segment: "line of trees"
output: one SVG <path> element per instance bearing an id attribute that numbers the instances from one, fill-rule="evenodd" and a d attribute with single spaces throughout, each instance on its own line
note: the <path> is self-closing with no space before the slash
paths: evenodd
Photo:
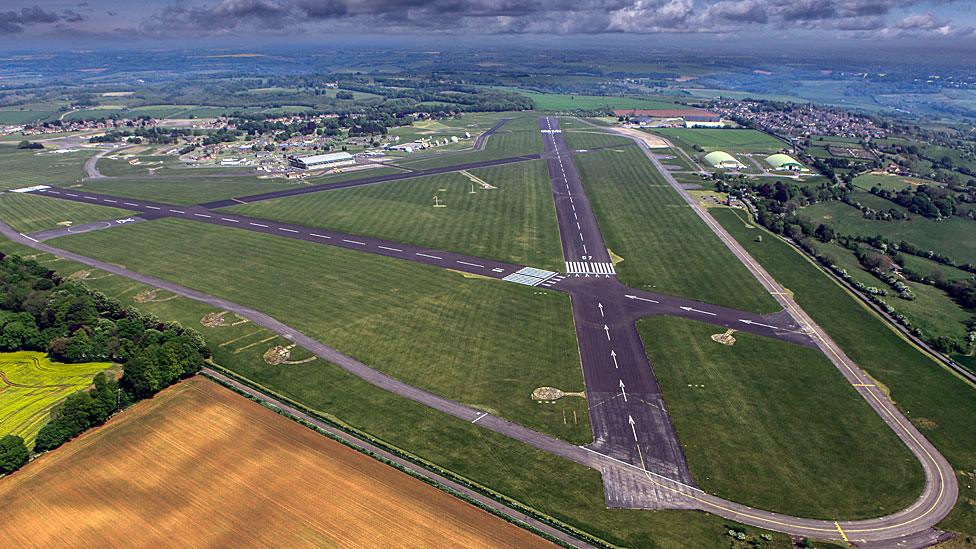
<path id="1" fill-rule="evenodd" d="M 34 449 L 38 452 L 54 449 L 89 428 L 101 424 L 117 411 L 199 371 L 211 354 L 201 335 L 174 322 L 166 322 L 120 303 L 81 284 L 69 281 L 34 261 L 11 255 L 0 254 L 0 351 L 26 350 L 45 351 L 52 357 L 63 362 L 111 361 L 123 365 L 120 379 L 101 373 L 94 377 L 91 389 L 72 394 L 53 412 L 50 420 L 38 433 Z M 22 438 L 9 435 L 0 440 L 0 472 L 11 472 L 25 463 L 26 446 Z"/>

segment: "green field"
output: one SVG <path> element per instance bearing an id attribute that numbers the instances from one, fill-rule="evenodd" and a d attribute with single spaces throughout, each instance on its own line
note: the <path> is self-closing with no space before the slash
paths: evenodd
<path id="1" fill-rule="evenodd" d="M 539 405 L 530 399 L 531 392 L 539 386 L 554 386 L 573 391 L 582 390 L 583 384 L 569 299 L 563 294 L 481 278 L 470 278 L 452 271 L 305 242 L 174 219 L 166 219 L 99 232 L 57 239 L 53 243 L 254 307 L 374 367 L 408 383 L 577 443 L 591 440 L 585 402 L 581 399 L 562 399 L 556 405 Z M 280 369 L 281 375 L 303 377 L 309 374 L 307 365 Z M 314 392 L 324 388 L 308 386 Z"/>
<path id="2" fill-rule="evenodd" d="M 682 108 L 679 104 L 665 100 L 651 99 L 639 97 L 605 96 L 558 94 L 539 93 L 521 90 L 512 90 L 531 99 L 534 103 L 535 109 L 543 111 L 611 110 L 616 109 L 667 109 Z"/>
<path id="3" fill-rule="evenodd" d="M 195 327 L 206 338 L 219 364 L 359 429 L 499 492 L 621 546 L 683 548 L 689 545 L 707 547 L 728 543 L 728 521 L 699 512 L 607 510 L 599 472 L 566 461 L 377 388 L 335 367 L 314 360 L 300 377 L 278 367 L 269 367 L 260 356 L 271 345 L 288 345 L 285 340 L 227 314 L 227 326 L 207 329 L 198 323 L 203 315 L 217 311 L 199 303 L 160 292 L 156 300 L 135 302 L 132 297 L 150 288 L 94 269 L 84 283 L 139 309 Z M 68 275 L 84 267 L 40 253 L 37 260 Z M 2 240 L 0 250 L 9 253 L 34 254 L 28 249 Z M 774 540 L 765 547 L 790 548 L 787 536 L 772 534 Z M 308 352 L 294 348 L 294 359 L 301 360 Z M 757 537 L 762 530 L 747 528 L 751 536 Z M 255 342 L 264 343 L 243 349 Z"/>
<path id="4" fill-rule="evenodd" d="M 868 191 L 874 187 L 879 187 L 886 190 L 895 191 L 899 191 L 908 187 L 914 187 L 920 184 L 939 185 L 935 182 L 906 177 L 872 173 L 858 176 L 851 181 L 855 187 Z"/>
<path id="5" fill-rule="evenodd" d="M 674 143 L 685 148 L 691 154 L 695 145 L 699 146 L 707 152 L 721 150 L 730 153 L 774 153 L 786 147 L 786 143 L 768 134 L 753 129 L 715 129 L 701 128 L 697 129 L 675 128 L 660 128 L 651 132 L 662 136 Z"/>
<path id="6" fill-rule="evenodd" d="M 95 152 L 90 150 L 59 154 L 29 150 L 20 150 L 13 146 L 1 145 L 0 150 L 0 191 L 44 184 L 51 185 L 68 185 L 81 180 L 84 176 L 84 162 Z"/>
<path id="7" fill-rule="evenodd" d="M 967 326 L 968 321 L 973 318 L 973 314 L 965 310 L 941 290 L 929 285 L 907 281 L 902 281 L 917 297 L 913 300 L 900 299 L 884 282 L 868 271 L 862 268 L 853 252 L 836 244 L 825 244 L 817 242 L 815 245 L 817 249 L 828 254 L 833 259 L 835 264 L 843 268 L 856 280 L 866 285 L 888 290 L 890 294 L 881 298 L 910 320 L 913 326 L 918 327 L 928 337 L 943 335 L 954 338 L 957 342 L 964 343 L 968 331 Z"/>
<path id="8" fill-rule="evenodd" d="M 398 161 L 398 164 L 413 169 L 424 169 L 455 165 L 462 163 L 540 153 L 544 150 L 542 136 L 538 124 L 538 116 L 534 113 L 516 115 L 488 138 L 482 151 L 447 150 L 442 153 L 425 151 L 411 154 Z"/>
<path id="9" fill-rule="evenodd" d="M 884 386 L 899 407 L 924 435 L 934 443 L 959 472 L 961 496 L 954 512 L 943 522 L 943 527 L 971 535 L 976 535 L 976 493 L 972 479 L 963 475 L 976 473 L 976 440 L 971 435 L 971 426 L 976 424 L 976 390 L 924 355 L 832 281 L 811 262 L 780 240 L 759 228 L 748 229 L 732 210 L 713 208 L 712 213 L 722 224 L 771 275 L 792 292 L 796 300 L 857 364 Z M 762 243 L 756 241 L 756 235 L 763 235 Z"/>
<path id="10" fill-rule="evenodd" d="M 579 130 L 565 130 L 562 134 L 569 148 L 578 150 L 583 149 L 592 149 L 600 147 L 631 146 L 635 146 L 635 142 L 631 139 L 623 136 L 602 131 L 594 128 Z M 560 123 L 562 126 L 562 119 Z"/>
<path id="11" fill-rule="evenodd" d="M 957 263 L 976 263 L 976 222 L 964 218 L 954 217 L 939 221 L 932 219 L 914 215 L 908 220 L 889 221 L 866 219 L 858 209 L 839 201 L 817 203 L 800 210 L 800 214 L 815 223 L 827 224 L 840 234 L 855 236 L 871 237 L 880 235 L 894 242 L 906 241 L 922 249 L 935 251 L 948 256 Z M 866 193 L 855 193 L 855 199 L 867 203 L 871 199 L 879 200 L 893 208 L 898 209 L 897 205 Z"/>
<path id="12" fill-rule="evenodd" d="M 710 325 L 672 317 L 651 317 L 638 323 L 646 348 L 669 405 L 669 409 L 697 485 L 705 491 L 755 507 L 801 516 L 830 519 L 838 517 L 865 518 L 878 516 L 907 507 L 920 494 L 925 478 L 915 457 L 818 350 L 740 332 L 734 334 L 736 342 L 731 347 L 710 340 L 711 335 L 725 331 Z"/>
<path id="13" fill-rule="evenodd" d="M 485 189 L 461 173 L 449 173 L 399 181 L 272 200 L 227 208 L 231 212 L 368 236 L 554 270 L 562 270 L 563 260 L 546 164 L 542 160 L 473 170 L 467 173 L 497 188 Z M 435 194 L 445 207 L 434 208 L 432 199 Z"/>
<path id="14" fill-rule="evenodd" d="M 30 447 L 38 432 L 48 421 L 51 411 L 67 396 L 91 385 L 93 377 L 98 373 L 114 367 L 111 363 L 64 364 L 52 361 L 43 353 L 27 351 L 0 354 L 0 406 L 0 435 L 12 434 L 22 436 Z"/>
<path id="15" fill-rule="evenodd" d="M 27 233 L 54 228 L 61 224 L 76 225 L 126 216 L 132 213 L 125 210 L 97 205 L 81 203 L 33 194 L 11 193 L 0 193 L 0 218 L 20 232 Z"/>
<path id="16" fill-rule="evenodd" d="M 301 184 L 288 180 L 278 179 L 262 179 L 252 176 L 212 177 L 171 177 L 161 176 L 157 178 L 134 179 L 116 178 L 107 178 L 87 180 L 74 188 L 123 197 L 148 200 L 174 204 L 193 204 L 296 187 Z"/>
<path id="17" fill-rule="evenodd" d="M 638 147 L 628 147 L 619 151 L 609 150 L 574 157 L 607 244 L 614 254 L 624 259 L 615 266 L 621 281 L 634 287 L 678 295 L 726 306 L 761 312 L 774 312 L 781 308 L 663 178 Z"/>
<path id="18" fill-rule="evenodd" d="M 58 110 L 18 109 L 0 109 L 0 124 L 8 124 L 12 125 L 29 124 L 57 117 Z"/>

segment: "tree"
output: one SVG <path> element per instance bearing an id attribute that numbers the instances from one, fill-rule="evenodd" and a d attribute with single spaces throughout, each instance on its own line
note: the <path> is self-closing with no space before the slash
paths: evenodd
<path id="1" fill-rule="evenodd" d="M 33 143 L 27 140 L 24 140 L 18 143 L 18 149 L 35 150 L 44 148 L 43 144 L 39 143 Z"/>
<path id="2" fill-rule="evenodd" d="M 831 242 L 835 237 L 835 233 L 833 229 L 821 223 L 816 229 L 814 235 L 815 233 L 816 238 L 825 243 Z"/>
<path id="3" fill-rule="evenodd" d="M 14 472 L 28 462 L 29 458 L 29 451 L 22 437 L 8 434 L 0 438 L 0 472 L 7 474 Z"/>

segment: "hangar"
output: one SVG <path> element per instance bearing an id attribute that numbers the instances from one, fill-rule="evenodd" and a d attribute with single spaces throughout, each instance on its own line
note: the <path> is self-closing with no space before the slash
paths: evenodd
<path id="1" fill-rule="evenodd" d="M 784 154 L 774 154 L 765 159 L 766 163 L 770 165 L 775 170 L 802 171 L 806 171 L 806 168 L 796 160 L 788 155 Z"/>
<path id="2" fill-rule="evenodd" d="M 355 160 L 353 156 L 346 152 L 338 152 L 336 153 L 324 154 L 305 157 L 289 157 L 289 164 L 294 167 L 307 170 L 316 169 L 323 169 L 354 164 Z"/>
<path id="3" fill-rule="evenodd" d="M 709 165 L 715 168 L 722 169 L 741 169 L 746 167 L 731 155 L 723 151 L 714 151 L 704 156 L 704 161 Z"/>

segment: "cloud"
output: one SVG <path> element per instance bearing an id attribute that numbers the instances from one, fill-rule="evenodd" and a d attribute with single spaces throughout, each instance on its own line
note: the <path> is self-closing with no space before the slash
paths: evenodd
<path id="1" fill-rule="evenodd" d="M 650 33 L 668 32 L 734 34 L 755 29 L 824 31 L 841 35 L 862 36 L 873 32 L 883 37 L 905 34 L 945 36 L 947 26 L 930 23 L 917 10 L 935 4 L 953 4 L 960 0 L 186 0 L 162 8 L 138 24 L 138 33 L 158 38 L 187 36 L 200 37 L 247 32 L 276 34 L 327 33 L 364 33 L 514 34 L 519 33 L 549 34 Z"/>
<path id="2" fill-rule="evenodd" d="M 79 14 L 71 10 L 66 10 L 60 14 L 53 11 L 45 11 L 42 7 L 35 6 L 21 8 L 20 11 L 12 10 L 0 13 L 0 34 L 18 34 L 24 32 L 28 27 L 61 22 L 78 22 L 85 19 Z"/>

